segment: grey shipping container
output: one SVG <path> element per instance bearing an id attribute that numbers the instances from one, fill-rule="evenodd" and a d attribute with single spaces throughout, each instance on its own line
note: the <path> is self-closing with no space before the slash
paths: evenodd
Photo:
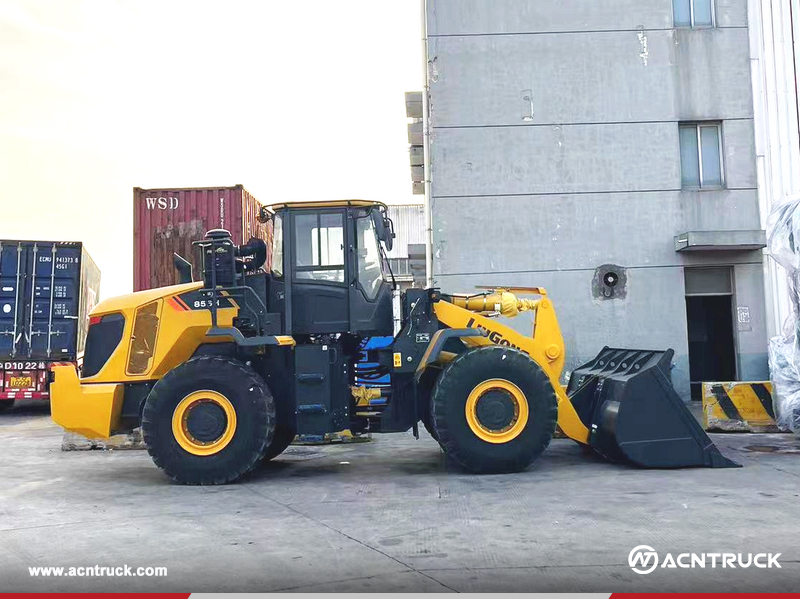
<path id="1" fill-rule="evenodd" d="M 100 272 L 81 242 L 25 241 L 0 240 L 0 403 L 5 402 L 0 408 L 5 407 L 16 398 L 49 398 L 47 370 L 53 362 L 77 362 L 83 350 L 87 334 L 89 313 L 99 299 Z"/>

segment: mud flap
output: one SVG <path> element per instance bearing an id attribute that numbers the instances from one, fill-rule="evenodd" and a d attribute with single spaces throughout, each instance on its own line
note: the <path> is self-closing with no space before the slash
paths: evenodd
<path id="1" fill-rule="evenodd" d="M 716 468 L 741 467 L 723 456 L 674 390 L 670 377 L 670 366 L 674 353 L 672 349 L 661 351 L 618 349 L 605 347 L 595 359 L 575 370 L 571 375 L 567 392 L 580 418 L 590 431 L 590 446 L 598 453 L 609 460 L 628 463 L 647 468 L 711 467 Z"/>

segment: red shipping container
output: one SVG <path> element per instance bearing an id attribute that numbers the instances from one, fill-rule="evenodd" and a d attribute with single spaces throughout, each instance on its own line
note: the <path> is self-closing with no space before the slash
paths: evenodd
<path id="1" fill-rule="evenodd" d="M 177 253 L 192 262 L 195 280 L 202 276 L 202 265 L 198 249 L 192 246 L 192 242 L 203 238 L 206 232 L 211 229 L 221 228 L 230 230 L 234 243 L 245 243 L 253 236 L 267 241 L 268 253 L 266 268 L 271 264 L 272 223 L 262 224 L 257 219 L 261 205 L 241 184 L 231 187 L 162 189 L 133 188 L 133 237 L 134 291 L 178 284 L 178 275 L 173 263 L 173 253 Z"/>

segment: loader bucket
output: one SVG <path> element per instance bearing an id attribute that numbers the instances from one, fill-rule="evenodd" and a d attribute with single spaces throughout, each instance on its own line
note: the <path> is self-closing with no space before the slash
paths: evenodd
<path id="1" fill-rule="evenodd" d="M 739 465 L 723 456 L 674 390 L 669 373 L 674 350 L 654 351 L 605 348 L 592 361 L 575 370 L 570 377 L 567 393 L 580 418 L 590 431 L 589 445 L 598 453 L 611 461 L 624 462 L 647 468 L 710 467 L 714 468 L 735 467 Z"/>

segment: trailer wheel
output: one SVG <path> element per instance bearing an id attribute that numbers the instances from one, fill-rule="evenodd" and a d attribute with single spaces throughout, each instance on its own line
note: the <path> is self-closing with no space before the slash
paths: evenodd
<path id="1" fill-rule="evenodd" d="M 0 400 L 0 413 L 3 413 L 9 411 L 14 406 L 15 402 L 15 400 L 11 399 L 9 400 Z"/>
<path id="2" fill-rule="evenodd" d="M 434 426 L 443 450 L 465 469 L 477 473 L 517 472 L 525 469 L 547 448 L 554 433 L 557 421 L 557 398 L 549 378 L 538 364 L 525 354 L 517 350 L 499 346 L 489 346 L 470 350 L 458 356 L 441 374 L 432 394 Z"/>
<path id="3" fill-rule="evenodd" d="M 156 465 L 177 482 L 184 484 L 224 484 L 238 480 L 260 461 L 272 441 L 275 425 L 275 407 L 273 397 L 263 380 L 250 368 L 240 362 L 219 356 L 198 356 L 176 367 L 155 384 L 146 401 L 142 416 L 142 432 L 147 449 Z"/>

